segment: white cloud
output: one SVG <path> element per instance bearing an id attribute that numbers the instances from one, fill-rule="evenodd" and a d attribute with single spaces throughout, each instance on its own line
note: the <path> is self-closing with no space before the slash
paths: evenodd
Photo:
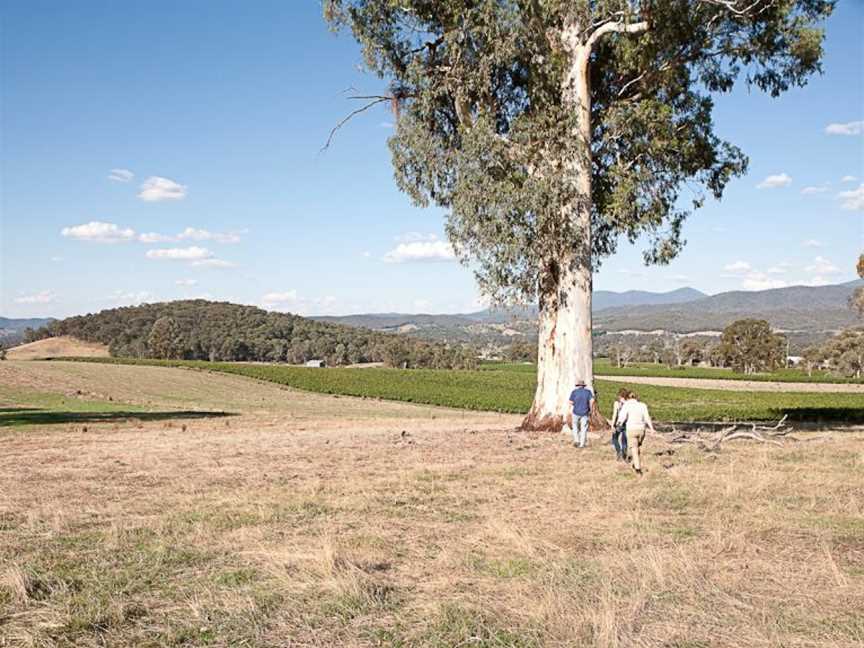
<path id="1" fill-rule="evenodd" d="M 864 211 L 864 182 L 857 189 L 840 192 L 837 196 L 838 199 L 842 201 L 841 208 L 845 210 L 860 211 Z"/>
<path id="2" fill-rule="evenodd" d="M 167 200 L 177 200 L 185 198 L 187 191 L 187 187 L 176 182 L 170 179 L 157 176 L 151 176 L 140 186 L 141 190 L 138 196 L 142 201 L 155 202 Z"/>
<path id="3" fill-rule="evenodd" d="M 122 228 L 115 224 L 111 223 L 96 221 L 92 221 L 88 223 L 70 227 L 66 227 L 61 230 L 62 236 L 78 240 L 105 243 L 115 243 L 129 241 L 135 239 L 135 232 L 130 228 Z"/>
<path id="4" fill-rule="evenodd" d="M 198 281 L 195 279 L 180 279 L 175 281 L 176 285 L 184 287 L 191 287 L 197 285 Z"/>
<path id="5" fill-rule="evenodd" d="M 841 270 L 829 260 L 821 256 L 817 256 L 812 264 L 804 268 L 806 272 L 814 273 L 818 275 L 838 274 Z"/>
<path id="6" fill-rule="evenodd" d="M 840 182 L 844 183 L 853 182 L 857 180 L 857 177 L 852 175 L 846 175 L 841 178 Z"/>
<path id="7" fill-rule="evenodd" d="M 757 189 L 769 189 L 785 187 L 792 183 L 792 179 L 786 172 L 774 175 L 770 175 L 757 185 Z"/>
<path id="8" fill-rule="evenodd" d="M 821 241 L 813 239 L 803 241 L 802 245 L 807 248 L 819 248 L 823 247 L 823 243 Z"/>
<path id="9" fill-rule="evenodd" d="M 372 255 L 373 254 L 369 251 L 364 251 L 361 255 L 365 258 L 370 258 Z"/>
<path id="10" fill-rule="evenodd" d="M 63 257 L 59 256 L 52 256 L 50 259 L 51 262 L 55 263 L 59 263 L 63 261 L 64 260 Z"/>
<path id="11" fill-rule="evenodd" d="M 138 241 L 145 243 L 152 243 L 171 242 L 176 240 L 177 238 L 166 235 L 150 232 L 152 233 L 143 233 L 138 236 Z"/>
<path id="12" fill-rule="evenodd" d="M 186 248 L 166 248 L 149 250 L 146 254 L 147 258 L 157 260 L 168 260 L 195 261 L 208 260 L 213 257 L 213 253 L 205 248 L 194 246 Z"/>
<path id="13" fill-rule="evenodd" d="M 674 274 L 676 275 L 671 275 L 670 279 L 677 282 L 686 282 L 690 281 L 690 277 L 688 275 L 678 274 Z"/>
<path id="14" fill-rule="evenodd" d="M 840 123 L 832 123 L 826 126 L 825 133 L 831 135 L 841 135 L 852 136 L 864 133 L 864 121 L 850 121 L 852 122 Z"/>
<path id="15" fill-rule="evenodd" d="M 326 314 L 336 314 L 338 301 L 336 297 L 330 295 L 314 298 L 309 298 L 301 296 L 296 289 L 279 292 L 271 292 L 264 295 L 259 302 L 264 309 L 279 310 L 289 310 L 296 313 L 319 315 Z"/>
<path id="16" fill-rule="evenodd" d="M 296 303 L 298 299 L 298 294 L 296 290 L 291 290 L 283 292 L 273 292 L 265 294 L 261 299 L 262 304 L 269 307 L 280 305 L 291 304 Z"/>
<path id="17" fill-rule="evenodd" d="M 30 295 L 24 295 L 14 299 L 14 302 L 20 304 L 46 304 L 53 303 L 57 300 L 57 295 L 51 291 L 46 290 Z"/>
<path id="18" fill-rule="evenodd" d="M 789 264 L 783 263 L 771 267 L 766 270 L 766 274 L 785 274 L 788 272 Z"/>
<path id="19" fill-rule="evenodd" d="M 198 241 L 206 241 L 210 240 L 222 243 L 238 243 L 240 240 L 239 234 L 233 232 L 225 233 L 211 232 L 207 230 L 187 227 L 176 238 L 180 240 L 187 239 Z"/>
<path id="20" fill-rule="evenodd" d="M 809 186 L 802 189 L 800 193 L 803 195 L 811 195 L 815 194 L 824 193 L 830 189 L 826 186 Z"/>
<path id="21" fill-rule="evenodd" d="M 782 280 L 773 278 L 762 272 L 755 271 L 747 274 L 742 282 L 741 287 L 745 290 L 766 290 L 786 287 L 788 283 Z"/>
<path id="22" fill-rule="evenodd" d="M 451 245 L 447 241 L 438 240 L 433 234 L 431 239 L 427 238 L 399 243 L 396 247 L 385 254 L 382 260 L 387 263 L 445 262 L 454 261 L 456 257 Z"/>
<path id="23" fill-rule="evenodd" d="M 739 260 L 733 263 L 728 264 L 723 267 L 723 271 L 734 273 L 743 273 L 751 270 L 752 268 L 751 264 L 747 262 Z"/>
<path id="24" fill-rule="evenodd" d="M 820 276 L 816 276 L 812 278 L 803 282 L 803 285 L 812 286 L 822 286 L 830 284 L 830 282 L 827 278 Z"/>
<path id="25" fill-rule="evenodd" d="M 434 241 L 438 240 L 438 236 L 433 233 L 424 233 L 411 231 L 394 237 L 394 241 L 408 243 L 412 242 L 429 241 Z"/>
<path id="26" fill-rule="evenodd" d="M 105 299 L 117 305 L 140 305 L 140 304 L 153 301 L 153 295 L 148 291 L 140 291 L 136 292 L 119 290 Z"/>
<path id="27" fill-rule="evenodd" d="M 203 229 L 188 227 L 175 236 L 161 234 L 159 233 L 146 233 L 139 235 L 138 240 L 145 243 L 176 242 L 185 240 L 204 241 L 213 241 L 221 243 L 237 243 L 241 240 L 238 232 L 213 232 Z"/>
<path id="28" fill-rule="evenodd" d="M 208 258 L 194 261 L 191 265 L 197 267 L 205 267 L 223 269 L 235 268 L 237 264 L 233 262 L 215 258 Z"/>
<path id="29" fill-rule="evenodd" d="M 134 173 L 127 169 L 111 169 L 108 178 L 113 181 L 126 183 L 127 182 L 134 178 Z"/>

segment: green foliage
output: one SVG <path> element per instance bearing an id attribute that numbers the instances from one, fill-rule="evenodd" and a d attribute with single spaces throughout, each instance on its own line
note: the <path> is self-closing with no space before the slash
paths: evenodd
<path id="1" fill-rule="evenodd" d="M 254 364 L 112 358 L 79 358 L 84 362 L 91 362 L 189 367 L 245 376 L 312 392 L 384 399 L 476 410 L 523 414 L 528 411 L 536 385 L 534 371 L 469 371 L 463 370 L 311 368 Z M 595 384 L 601 411 L 610 413 L 615 394 L 622 388 L 638 390 L 640 397 L 648 403 L 655 419 L 669 421 L 776 420 L 788 413 L 790 420 L 821 420 L 864 421 L 864 404 L 859 394 L 745 392 L 676 388 L 621 383 L 603 380 Z"/>
<path id="2" fill-rule="evenodd" d="M 827 383 L 844 384 L 860 382 L 856 379 L 831 374 L 825 371 L 815 370 L 808 372 L 799 368 L 782 368 L 769 372 L 757 373 L 748 375 L 734 372 L 727 368 L 683 366 L 670 368 L 661 364 L 650 362 L 635 362 L 619 368 L 608 358 L 595 358 L 594 363 L 595 376 L 612 377 L 620 376 L 677 378 L 694 379 L 711 379 L 735 381 L 802 383 Z M 480 370 L 499 371 L 513 371 L 536 374 L 537 368 L 534 363 L 486 362 L 480 366 Z"/>
<path id="3" fill-rule="evenodd" d="M 850 329 L 840 333 L 827 341 L 822 345 L 809 350 L 805 355 L 806 361 L 818 366 L 822 366 L 835 375 L 860 379 L 864 376 L 864 329 Z"/>
<path id="4" fill-rule="evenodd" d="M 302 363 L 312 359 L 324 359 L 329 366 L 368 362 L 384 362 L 390 366 L 444 368 L 470 368 L 476 365 L 475 354 L 463 346 L 448 346 L 361 329 L 320 322 L 285 313 L 268 312 L 256 307 L 200 300 L 186 300 L 112 309 L 53 322 L 29 335 L 33 339 L 64 335 L 108 345 L 111 355 L 142 358 L 188 359 L 218 361 L 249 361 Z"/>
<path id="5" fill-rule="evenodd" d="M 148 356 L 156 358 L 178 359 L 183 357 L 185 345 L 181 328 L 173 318 L 164 316 L 157 319 L 153 324 L 147 339 L 147 346 Z"/>
<path id="6" fill-rule="evenodd" d="M 770 371 L 785 364 L 786 340 L 784 336 L 773 333 L 769 323 L 765 320 L 743 319 L 734 322 L 724 329 L 718 350 L 726 365 L 731 367 L 734 371 L 750 374 L 761 371 Z"/>
<path id="7" fill-rule="evenodd" d="M 744 153 L 713 134 L 711 94 L 729 92 L 738 78 L 774 96 L 803 83 L 820 68 L 822 30 L 816 26 L 833 11 L 834 0 L 598 0 L 457 0 L 324 0 L 325 17 L 334 28 L 348 27 L 361 46 L 367 67 L 390 85 L 390 93 L 374 101 L 391 101 L 399 120 L 390 144 L 397 185 L 419 205 L 436 204 L 448 209 L 447 233 L 462 259 L 471 259 L 483 292 L 501 298 L 532 298 L 540 276 L 568 258 L 586 234 L 573 216 L 574 209 L 591 210 L 591 246 L 595 261 L 613 252 L 621 235 L 632 241 L 646 235 L 650 243 L 645 262 L 666 263 L 683 246 L 682 225 L 689 211 L 702 205 L 705 194 L 719 198 L 729 180 L 747 169 Z M 574 32 L 579 47 L 590 47 L 591 142 L 579 138 L 569 76 L 574 64 Z M 594 169 L 588 198 L 578 189 L 578 176 L 587 168 Z M 679 198 L 681 187 L 702 187 L 688 207 Z M 591 166 L 573 163 L 591 157 Z"/>
<path id="8" fill-rule="evenodd" d="M 864 287 L 858 287 L 854 293 L 850 301 L 852 307 L 856 309 L 860 315 L 864 316 Z M 857 273 L 860 278 L 864 279 L 864 254 L 860 254 L 856 268 Z"/>
<path id="9" fill-rule="evenodd" d="M 526 341 L 516 341 L 509 345 L 506 351 L 507 359 L 512 362 L 536 362 L 537 358 L 537 344 Z"/>

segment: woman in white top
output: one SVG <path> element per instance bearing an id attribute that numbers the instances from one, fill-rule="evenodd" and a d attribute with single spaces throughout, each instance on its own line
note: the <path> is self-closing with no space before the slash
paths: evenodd
<path id="1" fill-rule="evenodd" d="M 641 465 L 641 446 L 645 437 L 646 429 L 655 431 L 647 406 L 638 400 L 637 395 L 631 391 L 629 397 L 618 411 L 617 422 L 625 424 L 627 442 L 632 458 L 632 464 L 637 474 L 642 474 Z"/>

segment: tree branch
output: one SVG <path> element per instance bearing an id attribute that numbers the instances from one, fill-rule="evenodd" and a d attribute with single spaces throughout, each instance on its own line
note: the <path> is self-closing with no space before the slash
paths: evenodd
<path id="1" fill-rule="evenodd" d="M 321 148 L 321 152 L 327 151 L 337 131 L 355 116 L 380 103 L 393 101 L 395 97 L 385 96 L 356 96 L 349 98 L 356 99 L 372 99 L 369 103 L 353 111 L 337 123 L 337 124 L 330 132 L 325 145 Z"/>
<path id="2" fill-rule="evenodd" d="M 649 23 L 645 21 L 634 23 L 612 22 L 604 23 L 593 32 L 586 41 L 586 48 L 590 51 L 598 40 L 608 33 L 640 33 L 649 30 Z"/>
<path id="3" fill-rule="evenodd" d="M 749 3 L 738 0 L 697 0 L 700 2 L 721 7 L 726 9 L 735 16 L 740 17 L 749 16 L 753 10 L 762 5 L 757 14 L 765 11 L 767 7 L 776 4 L 775 0 L 753 0 Z"/>

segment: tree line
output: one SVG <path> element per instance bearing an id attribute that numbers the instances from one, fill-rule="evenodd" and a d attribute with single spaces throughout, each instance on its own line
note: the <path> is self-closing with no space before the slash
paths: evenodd
<path id="1" fill-rule="evenodd" d="M 614 365 L 622 368 L 631 362 L 651 362 L 672 367 L 703 365 L 730 368 L 734 371 L 748 374 L 773 370 L 785 366 L 787 361 L 787 340 L 784 335 L 774 332 L 767 321 L 758 319 L 742 319 L 729 324 L 718 339 L 714 340 L 701 337 L 686 337 L 671 335 L 656 337 L 645 343 L 628 344 L 622 341 L 609 344 L 606 348 L 606 353 Z"/>
<path id="2" fill-rule="evenodd" d="M 202 300 L 185 300 L 117 308 L 56 321 L 36 330 L 28 330 L 25 336 L 27 342 L 64 335 L 107 345 L 112 356 L 119 357 L 231 361 L 279 362 L 297 364 L 316 359 L 324 360 L 328 365 L 342 365 L 380 361 L 388 366 L 408 368 L 415 367 L 456 369 L 473 368 L 477 363 L 476 354 L 468 347 L 433 343 L 364 329 L 319 322 L 292 314 L 269 312 L 256 307 Z"/>
<path id="3" fill-rule="evenodd" d="M 606 354 L 614 365 L 621 368 L 632 362 L 651 362 L 672 367 L 704 365 L 730 368 L 734 371 L 747 374 L 772 371 L 785 366 L 789 362 L 787 336 L 773 331 L 767 320 L 743 319 L 731 323 L 717 340 L 669 335 L 653 339 L 646 343 L 620 341 L 606 346 Z M 801 357 L 801 367 L 810 374 L 815 370 L 823 370 L 837 376 L 861 379 L 864 375 L 864 328 L 852 328 L 840 332 L 822 343 L 808 347 Z"/>

